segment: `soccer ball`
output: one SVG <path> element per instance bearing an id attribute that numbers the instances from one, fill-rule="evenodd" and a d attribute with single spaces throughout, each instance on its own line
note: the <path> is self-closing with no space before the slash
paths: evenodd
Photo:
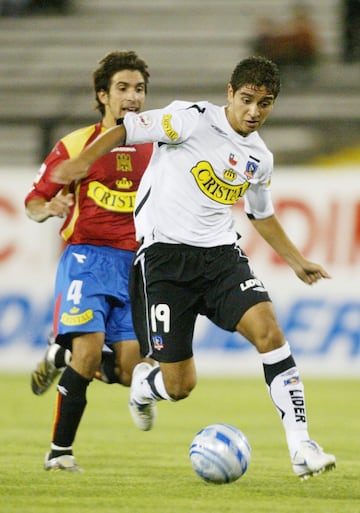
<path id="1" fill-rule="evenodd" d="M 251 458 L 251 447 L 245 435 L 238 429 L 231 425 L 218 423 L 207 426 L 198 432 L 192 442 L 190 448 L 189 453 L 191 464 L 196 473 L 204 480 L 208 482 L 219 484 L 229 483 L 237 480 L 245 473 L 249 465 Z"/>

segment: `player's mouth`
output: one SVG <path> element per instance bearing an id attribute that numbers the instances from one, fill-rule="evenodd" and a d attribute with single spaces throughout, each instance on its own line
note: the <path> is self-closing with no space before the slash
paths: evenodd
<path id="1" fill-rule="evenodd" d="M 122 108 L 122 110 L 124 113 L 124 114 L 128 112 L 133 112 L 137 113 L 140 112 L 140 108 L 137 106 L 134 106 L 130 107 L 126 107 Z"/>
<path id="2" fill-rule="evenodd" d="M 257 128 L 259 124 L 259 122 L 255 120 L 245 120 L 245 123 L 247 127 L 252 129 L 253 130 Z"/>

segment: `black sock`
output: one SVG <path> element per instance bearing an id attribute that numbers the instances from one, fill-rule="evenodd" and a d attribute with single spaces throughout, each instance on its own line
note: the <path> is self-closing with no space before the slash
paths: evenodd
<path id="1" fill-rule="evenodd" d="M 283 360 L 274 364 L 263 364 L 264 373 L 266 382 L 269 387 L 274 378 L 281 373 L 287 370 L 296 366 L 294 359 L 292 354 Z"/>
<path id="2" fill-rule="evenodd" d="M 106 383 L 110 384 L 117 383 L 121 383 L 119 377 L 116 373 L 115 368 L 115 353 L 112 351 L 102 351 L 102 358 L 100 368 L 101 373 L 100 380 Z"/>
<path id="3" fill-rule="evenodd" d="M 79 424 L 86 406 L 86 393 L 87 387 L 90 381 L 83 377 L 70 367 L 66 367 L 61 377 L 57 387 L 58 391 L 57 396 L 55 418 L 52 441 L 57 446 L 67 448 L 72 446 Z M 64 454 L 72 452 L 68 450 L 63 451 L 57 450 L 51 452 L 50 458 L 56 456 L 60 453 Z"/>

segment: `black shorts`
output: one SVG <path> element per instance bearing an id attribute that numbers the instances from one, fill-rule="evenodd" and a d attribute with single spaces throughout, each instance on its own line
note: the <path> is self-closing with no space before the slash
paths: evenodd
<path id="1" fill-rule="evenodd" d="M 229 331 L 235 331 L 239 320 L 248 309 L 259 302 L 270 301 L 269 295 L 261 281 L 256 278 L 248 263 L 248 258 L 237 245 L 228 245 L 209 248 L 201 248 L 178 244 L 156 243 L 142 251 L 135 257 L 130 274 L 130 293 L 134 326 L 141 348 L 142 356 L 151 357 L 160 362 L 177 362 L 190 358 L 193 354 L 192 344 L 195 322 L 198 315 L 204 315 L 218 326 Z"/>

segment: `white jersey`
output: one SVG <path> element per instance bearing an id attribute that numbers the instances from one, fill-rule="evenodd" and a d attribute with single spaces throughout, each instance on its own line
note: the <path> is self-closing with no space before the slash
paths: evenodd
<path id="1" fill-rule="evenodd" d="M 193 246 L 208 247 L 234 243 L 237 239 L 231 208 L 243 195 L 245 200 L 245 211 L 258 219 L 270 216 L 274 212 L 269 188 L 273 167 L 273 156 L 257 132 L 244 137 L 234 131 L 226 118 L 225 108 L 203 101 L 195 103 L 176 101 L 163 109 L 152 110 L 139 114 L 127 113 L 123 121 L 127 132 L 126 143 L 130 145 L 146 142 L 158 142 L 148 167 L 142 179 L 136 196 L 135 221 L 137 238 L 145 247 L 157 242 L 189 244 Z"/>

